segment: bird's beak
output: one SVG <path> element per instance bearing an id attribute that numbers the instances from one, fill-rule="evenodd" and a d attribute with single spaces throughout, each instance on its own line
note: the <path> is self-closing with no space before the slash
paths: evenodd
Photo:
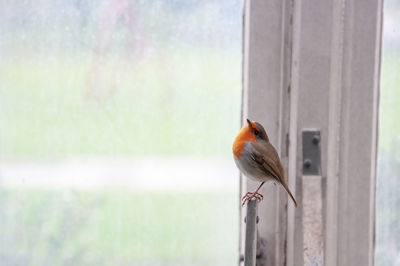
<path id="1" fill-rule="evenodd" d="M 253 127 L 251 121 L 248 119 L 246 119 L 248 124 L 249 124 L 250 128 L 252 128 Z"/>

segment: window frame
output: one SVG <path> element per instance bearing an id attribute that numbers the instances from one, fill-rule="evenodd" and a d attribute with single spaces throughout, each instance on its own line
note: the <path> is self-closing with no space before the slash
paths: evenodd
<path id="1" fill-rule="evenodd" d="M 288 201 L 284 189 L 268 184 L 261 189 L 265 199 L 259 204 L 259 241 L 257 265 L 303 265 L 307 256 L 302 252 L 306 246 L 304 216 L 307 211 L 303 209 L 303 192 L 307 193 L 302 172 L 302 129 L 315 128 L 321 131 L 321 162 L 320 189 L 321 216 L 316 222 L 322 225 L 322 249 L 319 253 L 325 265 L 374 265 L 375 187 L 380 64 L 383 1 L 366 0 L 312 1 L 274 0 L 270 1 L 246 0 L 244 9 L 243 62 L 243 91 L 242 124 L 249 118 L 264 124 L 272 144 L 277 148 L 287 174 L 289 186 L 300 205 L 297 209 Z M 257 183 L 241 177 L 241 194 L 256 189 Z M 241 210 L 241 230 L 240 253 L 244 250 L 244 223 L 245 209 Z"/>

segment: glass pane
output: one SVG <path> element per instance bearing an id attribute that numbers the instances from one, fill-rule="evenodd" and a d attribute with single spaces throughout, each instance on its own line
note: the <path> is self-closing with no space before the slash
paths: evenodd
<path id="1" fill-rule="evenodd" d="M 231 144 L 240 124 L 242 1 L 144 0 L 68 0 L 12 1 L 0 0 L 0 265 L 97 265 L 235 265 L 238 258 L 239 179 L 231 154 Z"/>
<path id="2" fill-rule="evenodd" d="M 377 266 L 400 266 L 400 125 L 399 121 L 400 109 L 400 35 L 399 27 L 400 23 L 400 2 L 396 0 L 384 0 L 384 23 L 381 77 L 380 104 L 379 149 L 378 154 L 378 169 L 376 193 L 376 253 L 375 260 Z"/>

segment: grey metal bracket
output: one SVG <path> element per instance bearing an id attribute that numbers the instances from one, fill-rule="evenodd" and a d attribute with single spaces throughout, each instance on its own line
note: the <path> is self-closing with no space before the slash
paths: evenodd
<path id="1" fill-rule="evenodd" d="M 302 132 L 302 139 L 303 161 L 303 166 L 302 171 L 303 175 L 321 175 L 321 148 L 320 150 L 321 135 L 319 130 L 305 129 Z"/>
<path id="2" fill-rule="evenodd" d="M 244 266 L 255 266 L 256 264 L 257 239 L 257 225 L 259 221 L 258 212 L 258 199 L 253 199 L 248 201 L 247 208 L 247 214 L 245 218 L 246 228 L 245 243 Z"/>

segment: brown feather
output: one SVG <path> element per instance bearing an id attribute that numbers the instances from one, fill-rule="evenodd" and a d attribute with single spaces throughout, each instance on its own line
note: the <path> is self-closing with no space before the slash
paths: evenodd
<path id="1" fill-rule="evenodd" d="M 257 142 L 252 144 L 252 152 L 253 158 L 257 163 L 258 166 L 267 174 L 272 177 L 283 186 L 293 201 L 297 208 L 297 203 L 295 199 L 290 191 L 288 187 L 287 181 L 285 177 L 285 173 L 281 162 L 278 154 L 276 150 L 270 142 L 266 141 L 261 143 Z"/>

